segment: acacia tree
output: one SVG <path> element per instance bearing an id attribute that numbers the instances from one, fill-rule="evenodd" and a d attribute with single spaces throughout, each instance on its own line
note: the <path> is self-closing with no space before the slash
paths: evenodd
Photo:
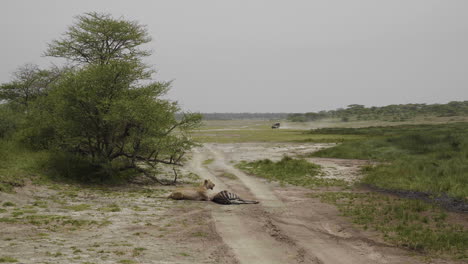
<path id="1" fill-rule="evenodd" d="M 62 57 L 77 63 L 77 67 L 63 76 L 43 100 L 36 104 L 36 118 L 41 120 L 36 130 L 46 129 L 54 131 L 51 145 L 62 150 L 86 157 L 95 165 L 105 169 L 119 170 L 136 169 L 152 179 L 157 180 L 151 171 L 159 164 L 180 165 L 185 153 L 196 144 L 189 138 L 189 132 L 199 124 L 201 117 L 197 114 L 184 114 L 181 120 L 176 120 L 175 115 L 180 109 L 176 103 L 161 98 L 169 89 L 171 83 L 150 81 L 152 70 L 140 60 L 150 53 L 139 49 L 140 45 L 150 40 L 144 27 L 135 22 L 112 18 L 108 14 L 89 13 L 77 18 L 77 22 L 65 32 L 65 38 L 51 43 L 46 54 L 50 56 Z"/>
<path id="2" fill-rule="evenodd" d="M 0 99 L 12 104 L 23 107 L 26 111 L 30 103 L 38 97 L 46 94 L 49 88 L 60 76 L 64 70 L 56 67 L 47 70 L 41 69 L 36 64 L 25 64 L 17 69 L 13 74 L 13 79 L 10 83 L 5 83 L 0 86 Z"/>
<path id="3" fill-rule="evenodd" d="M 49 44 L 49 48 L 44 55 L 48 56 L 65 58 L 79 63 L 106 64 L 116 60 L 125 61 L 137 61 L 143 57 L 150 55 L 150 51 L 142 50 L 140 46 L 151 41 L 151 37 L 149 37 L 146 28 L 134 21 L 129 21 L 122 19 L 114 19 L 108 14 L 92 12 L 81 16 L 77 16 L 77 20 L 75 24 L 69 27 L 63 38 L 59 40 L 55 40 Z"/>

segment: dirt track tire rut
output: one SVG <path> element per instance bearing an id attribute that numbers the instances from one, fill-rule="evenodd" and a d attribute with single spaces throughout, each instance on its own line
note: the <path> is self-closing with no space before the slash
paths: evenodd
<path id="1" fill-rule="evenodd" d="M 213 219 L 218 233 L 222 238 L 224 243 L 232 250 L 239 263 L 370 263 L 419 263 L 419 261 L 408 256 L 407 252 L 383 244 L 375 243 L 368 239 L 353 238 L 352 235 L 342 232 L 342 228 L 334 224 L 308 204 L 308 208 L 295 207 L 290 205 L 273 191 L 269 184 L 260 179 L 248 175 L 229 164 L 225 154 L 214 144 L 208 144 L 195 151 L 189 169 L 201 176 L 212 180 L 216 185 L 216 192 L 226 189 L 237 192 L 241 197 L 260 201 L 259 205 L 231 206 L 222 206 L 215 204 L 211 205 Z M 238 179 L 236 186 L 228 184 L 222 178 L 217 176 L 222 171 L 235 175 Z M 215 160 L 208 166 L 202 166 L 203 161 L 209 158 Z"/>

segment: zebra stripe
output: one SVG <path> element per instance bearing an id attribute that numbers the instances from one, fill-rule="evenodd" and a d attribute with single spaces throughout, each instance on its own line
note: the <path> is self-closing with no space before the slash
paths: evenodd
<path id="1" fill-rule="evenodd" d="M 257 201 L 250 201 L 241 199 L 239 196 L 233 193 L 223 190 L 214 196 L 212 200 L 214 202 L 221 204 L 229 205 L 230 204 L 255 204 L 259 202 Z"/>

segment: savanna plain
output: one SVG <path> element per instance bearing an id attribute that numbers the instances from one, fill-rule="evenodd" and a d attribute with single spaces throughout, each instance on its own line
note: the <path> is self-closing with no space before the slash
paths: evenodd
<path id="1" fill-rule="evenodd" d="M 464 117 L 447 119 L 434 117 L 426 120 L 401 122 L 350 121 L 292 122 L 282 121 L 279 129 L 271 129 L 272 121 L 244 120 L 205 121 L 191 136 L 201 144 L 189 153 L 183 167 L 177 169 L 178 180 L 175 185 L 163 185 L 136 178 L 131 183 L 123 182 L 84 184 L 49 175 L 42 165 L 48 154 L 19 147 L 12 141 L 3 140 L 0 155 L 3 161 L 0 167 L 0 263 L 297 263 L 466 263 L 468 256 L 467 174 L 468 168 L 468 124 Z M 224 206 L 208 201 L 178 201 L 167 199 L 168 194 L 177 187 L 198 185 L 204 179 L 209 179 L 216 185 L 210 195 L 226 189 L 246 199 L 260 201 L 255 205 Z M 171 169 L 160 168 L 158 177 L 161 181 L 172 182 L 174 175 Z"/>

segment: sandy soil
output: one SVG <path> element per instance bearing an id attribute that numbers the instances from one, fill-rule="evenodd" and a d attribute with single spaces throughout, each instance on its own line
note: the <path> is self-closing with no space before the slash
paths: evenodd
<path id="1" fill-rule="evenodd" d="M 305 144 L 241 143 L 237 144 L 209 144 L 194 150 L 184 170 L 212 180 L 216 185 L 213 194 L 224 189 L 234 192 L 246 199 L 257 200 L 261 203 L 256 205 L 224 206 L 209 202 L 173 201 L 165 198 L 174 187 L 148 187 L 136 186 L 109 188 L 103 190 L 60 185 L 54 186 L 35 186 L 30 184 L 13 194 L 0 193 L 0 247 L 0 257 L 9 256 L 22 263 L 227 263 L 426 263 L 420 255 L 388 245 L 377 234 L 357 230 L 348 220 L 340 216 L 335 207 L 311 198 L 307 195 L 319 191 L 291 186 L 284 186 L 245 174 L 234 167 L 238 161 L 268 158 L 277 160 L 286 155 L 299 155 L 330 146 L 327 144 Z M 311 159 L 324 167 L 324 177 L 336 178 L 353 181 L 359 177 L 358 168 L 368 162 L 359 160 Z M 432 263 L 450 263 L 433 259 Z M 209 159 L 214 159 L 209 165 L 203 162 Z M 39 216 L 47 216 L 44 223 Z"/>

